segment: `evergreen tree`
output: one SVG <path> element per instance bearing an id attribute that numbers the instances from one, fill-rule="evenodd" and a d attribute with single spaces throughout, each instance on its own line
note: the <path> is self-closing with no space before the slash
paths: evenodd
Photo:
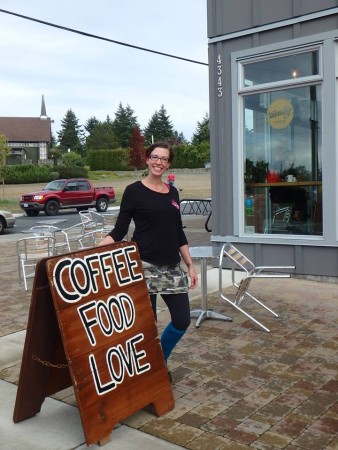
<path id="1" fill-rule="evenodd" d="M 205 141 L 206 141 L 210 143 L 210 133 L 209 118 L 208 113 L 206 113 L 201 122 L 197 122 L 197 127 L 195 133 L 193 134 L 192 141 L 191 140 L 192 145 L 197 145 Z"/>
<path id="2" fill-rule="evenodd" d="M 113 124 L 113 122 L 109 115 L 110 114 L 107 114 L 106 119 L 106 123 L 107 123 L 111 125 Z"/>
<path id="3" fill-rule="evenodd" d="M 183 132 L 179 133 L 176 131 L 174 131 L 174 133 L 172 137 L 165 140 L 171 145 L 178 145 L 187 143 L 187 141 L 184 136 Z"/>
<path id="4" fill-rule="evenodd" d="M 130 152 L 130 165 L 135 169 L 142 169 L 144 166 L 144 138 L 142 135 L 139 127 L 135 127 L 133 130 L 130 141 L 131 145 L 129 146 L 131 147 Z"/>
<path id="5" fill-rule="evenodd" d="M 84 127 L 87 133 L 90 135 L 97 124 L 101 123 L 100 122 L 95 116 L 91 116 L 87 121 Z"/>
<path id="6" fill-rule="evenodd" d="M 112 125 L 106 122 L 100 123 L 99 121 L 96 125 L 89 136 L 87 137 L 86 144 L 86 149 L 92 149 L 97 150 L 102 149 L 113 149 L 118 147 L 118 142 L 116 137 L 112 129 Z"/>
<path id="7" fill-rule="evenodd" d="M 53 132 L 51 134 L 51 148 L 55 147 L 57 142 L 57 140 Z"/>
<path id="8" fill-rule="evenodd" d="M 166 109 L 162 103 L 160 110 L 155 112 L 149 121 L 147 126 L 144 130 L 144 134 L 146 142 L 149 146 L 152 142 L 152 140 L 157 141 L 170 141 L 173 137 L 175 140 L 175 134 L 177 134 L 170 120 L 170 116 L 168 115 Z"/>
<path id="9" fill-rule="evenodd" d="M 150 146 L 153 141 L 159 141 L 161 140 L 156 138 L 159 134 L 159 132 L 158 131 L 160 127 L 158 113 L 156 110 L 155 112 L 150 119 L 147 126 L 144 128 L 143 132 L 145 139 L 146 144 Z"/>
<path id="10" fill-rule="evenodd" d="M 184 135 L 182 131 L 181 133 L 179 133 L 177 138 L 180 144 L 181 143 L 188 143 L 187 140 Z"/>
<path id="11" fill-rule="evenodd" d="M 146 145 L 151 145 L 154 140 L 158 141 L 161 139 L 157 139 L 157 135 L 160 133 L 158 131 L 160 126 L 159 123 L 158 113 L 156 110 L 155 112 L 150 119 L 147 126 L 143 129 L 143 134 L 145 138 Z"/>
<path id="12" fill-rule="evenodd" d="M 124 109 L 121 102 L 115 114 L 115 118 L 113 122 L 112 127 L 114 133 L 117 139 L 119 147 L 128 148 L 130 145 L 130 139 L 134 128 L 139 126 L 138 122 L 133 110 L 132 110 L 128 104 Z"/>
<path id="13" fill-rule="evenodd" d="M 80 125 L 78 125 L 78 120 L 76 116 L 73 111 L 69 109 L 66 114 L 64 118 L 61 122 L 61 129 L 58 133 L 58 138 L 60 145 L 61 150 L 66 151 L 69 149 L 72 151 L 79 152 L 82 150 L 82 143 L 81 143 L 83 132 Z"/>

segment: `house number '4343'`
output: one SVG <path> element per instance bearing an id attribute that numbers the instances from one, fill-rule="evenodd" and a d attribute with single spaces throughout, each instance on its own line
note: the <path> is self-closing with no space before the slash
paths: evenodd
<path id="1" fill-rule="evenodd" d="M 216 65 L 217 71 L 217 95 L 218 97 L 222 97 L 223 93 L 222 78 L 222 62 L 221 55 L 219 54 L 216 61 L 217 61 L 217 67 Z"/>

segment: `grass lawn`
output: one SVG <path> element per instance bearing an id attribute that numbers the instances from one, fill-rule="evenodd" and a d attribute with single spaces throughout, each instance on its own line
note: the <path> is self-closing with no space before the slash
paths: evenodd
<path id="1" fill-rule="evenodd" d="M 179 190 L 180 198 L 207 198 L 211 197 L 211 173 L 202 169 L 197 172 L 186 170 L 175 170 L 176 180 L 175 185 Z M 110 186 L 114 186 L 117 201 L 115 205 L 119 204 L 123 193 L 126 186 L 138 180 L 142 180 L 143 172 L 114 172 L 99 171 L 88 174 L 90 179 L 96 187 Z M 38 183 L 34 184 L 21 184 L 0 186 L 0 209 L 6 210 L 15 213 L 23 212 L 19 206 L 19 201 L 22 194 L 40 190 L 48 183 Z"/>

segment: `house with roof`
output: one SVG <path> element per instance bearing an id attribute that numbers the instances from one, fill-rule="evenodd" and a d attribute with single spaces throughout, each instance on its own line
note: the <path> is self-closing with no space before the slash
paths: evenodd
<path id="1" fill-rule="evenodd" d="M 4 134 L 8 142 L 11 152 L 7 160 L 7 164 L 15 164 L 32 163 L 47 162 L 48 157 L 51 146 L 51 119 L 47 116 L 44 98 L 42 95 L 41 110 L 40 117 L 0 117 L 0 134 Z"/>

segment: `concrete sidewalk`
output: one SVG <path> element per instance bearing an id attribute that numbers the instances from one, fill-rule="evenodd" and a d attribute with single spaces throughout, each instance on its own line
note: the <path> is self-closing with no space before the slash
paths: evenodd
<path id="1" fill-rule="evenodd" d="M 124 420 L 122 425 L 113 431 L 111 442 L 105 445 L 105 449 L 154 448 L 164 449 L 185 448 L 193 450 L 218 449 L 241 450 L 255 449 L 268 450 L 284 449 L 291 450 L 338 450 L 338 312 L 337 285 L 295 278 L 287 279 L 256 280 L 252 287 L 252 292 L 280 315 L 277 319 L 261 308 L 247 304 L 250 312 L 271 329 L 271 333 L 264 332 L 242 314 L 219 300 L 217 293 L 217 270 L 208 270 L 208 307 L 232 317 L 232 323 L 208 319 L 197 329 L 193 321 L 188 331 L 169 359 L 169 367 L 173 376 L 174 410 L 159 418 L 143 409 Z M 17 263 L 15 253 L 15 240 L 0 238 L 0 282 L 2 290 L 2 306 L 0 314 L 0 389 L 1 401 L 0 416 L 1 448 L 12 450 L 31 449 L 65 450 L 86 447 L 72 387 L 44 401 L 40 415 L 15 425 L 12 419 L 29 306 L 30 296 L 17 281 Z M 192 246 L 209 244 L 203 221 L 199 227 L 187 220 L 187 235 Z M 158 319 L 159 334 L 168 321 L 168 311 L 162 307 Z M 192 309 L 200 306 L 200 291 L 192 300 Z"/>
<path id="2" fill-rule="evenodd" d="M 14 384 L 0 380 L 0 394 L 1 400 L 0 419 L 1 449 L 12 450 L 55 450 L 84 449 L 88 448 L 85 441 L 79 413 L 77 407 L 65 403 L 48 397 L 42 407 L 41 412 L 32 418 L 16 424 L 12 420 L 12 416 L 17 390 Z M 159 449 L 173 449 L 183 448 L 124 425 L 113 430 L 111 441 L 105 445 L 104 449 L 136 450 L 136 448 L 152 450 Z M 103 448 L 94 444 L 91 449 Z"/>

